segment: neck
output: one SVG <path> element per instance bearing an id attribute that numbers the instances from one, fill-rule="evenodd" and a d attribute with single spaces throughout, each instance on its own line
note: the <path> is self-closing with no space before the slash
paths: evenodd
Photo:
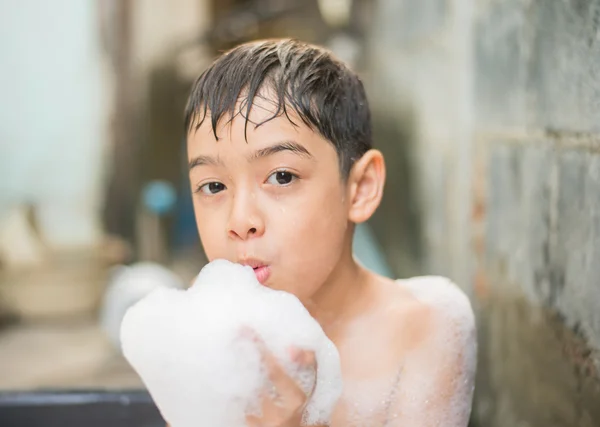
<path id="1" fill-rule="evenodd" d="M 327 280 L 305 305 L 310 314 L 316 319 L 327 334 L 333 333 L 337 326 L 344 324 L 344 320 L 353 317 L 364 310 L 370 299 L 365 297 L 370 290 L 371 274 L 354 259 L 351 249 L 342 256 L 338 264 Z"/>

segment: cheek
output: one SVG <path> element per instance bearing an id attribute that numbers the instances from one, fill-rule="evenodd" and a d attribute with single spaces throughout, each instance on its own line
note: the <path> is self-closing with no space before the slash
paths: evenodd
<path id="1" fill-rule="evenodd" d="M 290 242 L 289 251 L 290 262 L 304 286 L 315 287 L 324 281 L 336 265 L 343 249 L 348 225 L 345 205 L 341 196 L 337 197 L 337 191 L 328 191 L 320 197 L 315 197 L 313 192 L 310 200 L 305 200 L 291 211 L 287 223 L 280 224 L 282 232 L 286 237 L 286 241 Z"/>
<path id="2" fill-rule="evenodd" d="M 313 230 L 314 237 L 319 240 L 325 240 L 319 236 L 328 236 L 332 238 L 337 235 L 342 234 L 346 228 L 347 220 L 347 210 L 339 187 L 333 187 L 328 190 L 324 191 L 312 200 L 306 203 L 310 208 L 310 212 L 308 220 L 304 224 L 308 229 L 307 231 Z"/>
<path id="3" fill-rule="evenodd" d="M 276 216 L 279 232 L 296 242 L 306 242 L 315 243 L 323 240 L 325 235 L 334 236 L 344 229 L 347 219 L 345 204 L 338 188 L 321 188 L 306 189 L 304 197 L 294 200 L 293 204 L 286 206 L 285 211 Z"/>
<path id="4" fill-rule="evenodd" d="M 221 217 L 213 214 L 208 211 L 202 211 L 196 208 L 195 211 L 195 216 L 196 224 L 200 239 L 205 252 L 209 260 L 213 260 L 216 258 L 221 258 L 226 256 L 225 252 L 222 225 L 219 222 Z"/>

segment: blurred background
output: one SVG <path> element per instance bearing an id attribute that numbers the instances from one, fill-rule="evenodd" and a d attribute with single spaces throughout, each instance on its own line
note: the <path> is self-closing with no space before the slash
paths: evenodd
<path id="1" fill-rule="evenodd" d="M 0 0 L 0 334 L 0 391 L 141 389 L 141 382 L 120 355 L 117 338 L 119 320 L 128 306 L 157 286 L 185 287 L 206 262 L 196 233 L 185 167 L 182 112 L 191 83 L 220 52 L 246 40 L 270 37 L 293 37 L 329 47 L 363 76 L 373 112 L 375 146 L 385 153 L 389 175 L 382 206 L 371 222 L 357 229 L 356 254 L 366 265 L 392 278 L 434 273 L 449 276 L 469 294 L 478 319 L 479 365 L 472 424 L 483 427 L 600 426 L 600 0 Z"/>

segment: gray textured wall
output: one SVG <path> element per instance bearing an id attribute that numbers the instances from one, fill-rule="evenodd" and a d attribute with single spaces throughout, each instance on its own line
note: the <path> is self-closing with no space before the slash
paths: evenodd
<path id="1" fill-rule="evenodd" d="M 480 426 L 500 427 L 527 426 L 600 426 L 600 0 L 379 0 L 371 38 L 368 83 L 376 116 L 393 117 L 403 139 L 388 138 L 381 131 L 378 143 L 386 154 L 398 153 L 409 160 L 409 176 L 402 184 L 392 184 L 380 227 L 399 229 L 393 240 L 382 238 L 392 265 L 405 266 L 406 244 L 396 242 L 404 233 L 421 246 L 418 270 L 449 275 L 467 291 L 477 312 L 480 341 L 479 373 L 473 419 Z M 400 207 L 394 223 L 393 207 L 416 203 L 420 234 L 400 222 L 404 216 Z M 403 203 L 402 186 L 407 184 L 414 198 Z M 400 266 L 395 272 L 401 276 L 407 270 Z"/>

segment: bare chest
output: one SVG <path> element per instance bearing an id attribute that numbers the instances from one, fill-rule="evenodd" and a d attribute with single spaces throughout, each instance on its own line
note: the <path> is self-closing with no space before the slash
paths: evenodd
<path id="1" fill-rule="evenodd" d="M 402 351 L 398 352 L 397 341 L 399 337 L 391 328 L 373 328 L 367 324 L 350 329 L 337 344 L 340 354 L 344 387 L 343 393 L 334 415 L 335 425 L 358 426 L 383 425 L 388 416 L 390 406 L 394 403 L 395 393 L 402 378 Z"/>

